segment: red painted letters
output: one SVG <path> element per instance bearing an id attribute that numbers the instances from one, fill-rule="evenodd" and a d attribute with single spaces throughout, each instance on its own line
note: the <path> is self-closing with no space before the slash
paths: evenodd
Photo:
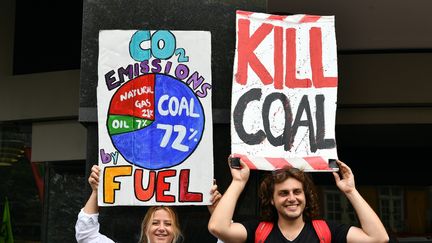
<path id="1" fill-rule="evenodd" d="M 312 79 L 299 79 L 296 77 L 297 71 L 296 65 L 297 55 L 296 47 L 297 43 L 297 29 L 291 28 L 283 29 L 282 27 L 264 23 L 256 29 L 254 33 L 250 34 L 250 20 L 246 19 L 238 19 L 237 73 L 235 75 L 235 81 L 242 85 L 246 85 L 248 78 L 248 70 L 249 66 L 253 70 L 264 85 L 274 84 L 275 89 L 283 89 L 283 75 L 285 71 L 285 86 L 289 88 L 308 88 L 312 86 L 316 88 L 337 87 L 337 77 L 325 77 L 324 74 L 322 59 L 322 30 L 318 27 L 312 27 L 309 31 L 309 42 L 310 64 L 312 72 Z M 267 36 L 273 32 L 274 41 L 273 64 L 263 63 L 254 52 Z M 283 42 L 284 32 L 285 30 L 285 70 L 283 64 Z M 274 71 L 273 78 L 267 68 L 269 66 L 274 66 Z"/>

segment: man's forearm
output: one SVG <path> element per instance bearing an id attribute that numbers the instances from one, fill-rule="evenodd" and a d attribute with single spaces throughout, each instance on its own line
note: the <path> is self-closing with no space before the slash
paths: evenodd
<path id="1" fill-rule="evenodd" d="M 231 224 L 235 208 L 239 197 L 243 190 L 245 186 L 244 182 L 232 181 L 232 182 L 220 200 L 211 217 L 208 225 L 209 231 L 213 234 L 218 237 L 225 232 L 229 231 L 230 224 Z"/>
<path id="2" fill-rule="evenodd" d="M 350 192 L 345 194 L 355 210 L 361 225 L 361 228 L 365 234 L 367 234 L 370 238 L 374 240 L 373 242 L 383 242 L 382 240 L 388 239 L 388 235 L 385 228 L 377 214 L 375 212 L 360 194 L 356 189 Z"/>

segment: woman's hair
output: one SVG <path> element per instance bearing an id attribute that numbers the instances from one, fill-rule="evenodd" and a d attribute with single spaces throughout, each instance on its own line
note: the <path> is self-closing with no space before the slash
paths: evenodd
<path id="1" fill-rule="evenodd" d="M 310 175 L 296 168 L 286 166 L 286 167 L 272 172 L 266 175 L 263 179 L 260 186 L 259 190 L 259 194 L 261 206 L 261 220 L 266 221 L 274 221 L 277 219 L 277 215 L 276 208 L 271 204 L 273 197 L 275 185 L 283 182 L 289 178 L 294 178 L 302 183 L 306 199 L 306 203 L 305 208 L 303 214 L 304 219 L 307 220 L 315 219 L 319 216 L 319 212 L 318 197 L 316 191 L 315 186 Z"/>
<path id="2" fill-rule="evenodd" d="M 149 243 L 147 234 L 149 227 L 150 226 L 154 216 L 154 213 L 159 210 L 164 210 L 170 215 L 172 222 L 173 237 L 173 241 L 171 242 L 176 243 L 182 236 L 179 221 L 177 215 L 175 211 L 172 207 L 166 206 L 154 206 L 150 207 L 145 215 L 143 220 L 141 224 L 141 229 L 140 238 L 138 243 Z"/>

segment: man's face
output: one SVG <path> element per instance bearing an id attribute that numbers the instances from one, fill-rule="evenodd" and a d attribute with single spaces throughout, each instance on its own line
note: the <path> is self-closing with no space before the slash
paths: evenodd
<path id="1" fill-rule="evenodd" d="M 287 220 L 304 220 L 302 215 L 306 205 L 306 199 L 305 194 L 302 183 L 296 179 L 292 178 L 289 178 L 284 181 L 280 183 L 275 185 L 272 203 L 275 207 L 278 213 L 279 218 Z"/>

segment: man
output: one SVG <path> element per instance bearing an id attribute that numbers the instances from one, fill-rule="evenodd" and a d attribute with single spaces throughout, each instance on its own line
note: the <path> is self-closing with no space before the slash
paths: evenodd
<path id="1" fill-rule="evenodd" d="M 263 242 L 271 243 L 282 242 L 321 242 L 310 220 L 317 218 L 317 198 L 312 181 L 309 175 L 295 168 L 284 168 L 268 175 L 261 184 L 260 193 L 262 212 L 262 219 L 266 221 L 275 222 L 270 232 Z M 350 168 L 344 162 L 338 161 L 339 173 L 333 172 L 337 187 L 344 193 L 357 213 L 361 228 L 337 223 L 326 222 L 331 234 L 332 242 L 369 243 L 389 242 L 389 238 L 384 226 L 376 214 L 355 188 L 354 177 Z M 240 160 L 241 168 L 237 169 L 230 168 L 233 179 L 230 185 L 221 199 L 210 219 L 208 226 L 209 230 L 213 235 L 227 243 L 235 242 L 254 242 L 259 222 L 234 223 L 232 219 L 237 201 L 249 178 L 250 170 L 244 162 Z"/>

